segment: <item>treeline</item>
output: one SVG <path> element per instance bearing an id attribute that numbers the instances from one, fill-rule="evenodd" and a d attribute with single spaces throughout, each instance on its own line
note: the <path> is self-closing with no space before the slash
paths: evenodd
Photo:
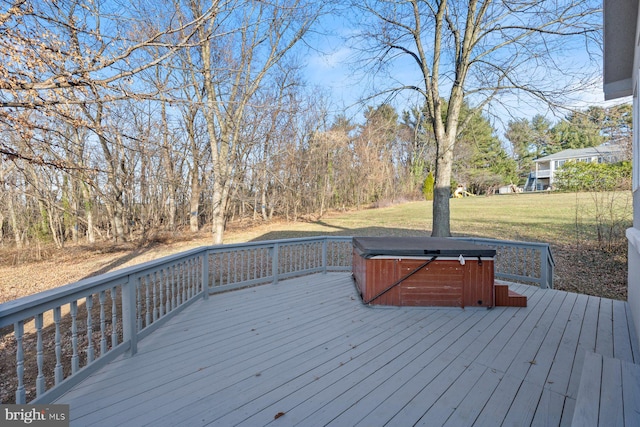
<path id="1" fill-rule="evenodd" d="M 308 215 L 321 216 L 326 210 L 369 206 L 383 201 L 419 197 L 426 176 L 435 169 L 436 159 L 450 153 L 437 153 L 431 121 L 422 107 L 402 106 L 399 111 L 386 104 L 370 106 L 361 117 L 336 116 L 318 88 L 305 88 L 301 71 L 302 46 L 315 22 L 336 4 L 306 0 L 263 2 L 250 0 L 201 2 L 180 0 L 80 3 L 75 0 L 41 1 L 19 0 L 6 7 L 0 17 L 0 166 L 0 245 L 22 246 L 41 240 L 62 247 L 68 242 L 120 241 L 141 239 L 158 230 L 211 230 L 213 243 L 221 243 L 226 224 L 241 217 L 268 220 L 278 216 L 292 221 Z M 531 144 L 506 151 L 490 122 L 475 108 L 463 103 L 459 119 L 464 130 L 456 135 L 452 180 L 479 194 L 503 184 L 517 183 L 525 167 L 525 152 L 532 154 Z"/>
<path id="2" fill-rule="evenodd" d="M 117 115 L 119 120 L 113 127 L 103 127 L 99 135 L 78 125 L 49 123 L 45 129 L 34 130 L 27 141 L 17 133 L 10 134 L 29 158 L 5 157 L 0 161 L 0 242 L 21 247 L 33 241 L 53 242 L 60 248 L 67 242 L 94 242 L 98 240 L 136 240 L 161 230 L 197 231 L 211 226 L 213 218 L 214 171 L 206 122 L 190 105 L 174 107 L 153 101 L 143 103 L 126 99 L 118 103 Z M 298 87 L 288 98 L 290 105 L 278 108 L 267 102 L 248 107 L 241 135 L 243 151 L 231 168 L 233 184 L 225 213 L 225 222 L 246 218 L 267 221 L 277 217 L 293 221 L 308 216 L 320 217 L 329 209 L 360 208 L 382 203 L 421 198 L 425 179 L 435 166 L 435 142 L 424 113 L 416 108 L 399 113 L 388 104 L 367 108 L 360 124 L 342 116 L 332 119 L 327 109 Z M 463 183 L 469 191 L 479 194 L 491 192 L 501 185 L 519 183 L 522 156 L 509 154 L 496 136 L 495 130 L 486 118 L 478 114 L 468 117 L 469 124 L 458 138 L 453 174 L 455 183 Z M 543 145 L 530 144 L 527 153 L 532 158 L 561 148 L 550 143 Z M 548 128 L 545 141 L 554 141 L 550 137 L 563 122 Z M 48 153 L 38 152 L 30 141 L 45 142 L 36 146 L 48 148 Z M 59 163 L 36 161 L 46 155 Z M 568 172 L 572 186 L 577 185 L 573 172 Z M 599 136 L 590 144 L 603 142 Z"/>
<path id="3" fill-rule="evenodd" d="M 187 107 L 174 108 L 154 102 L 141 103 L 131 100 L 118 103 L 118 120 L 113 127 L 103 127 L 100 136 L 81 126 L 49 123 L 46 130 L 34 130 L 29 137 L 50 151 L 44 154 L 15 132 L 12 136 L 28 158 L 4 157 L 0 161 L 0 242 L 20 247 L 34 240 L 52 242 L 61 247 L 67 242 L 94 242 L 98 240 L 135 240 L 159 230 L 198 230 L 212 226 L 213 172 L 210 144 L 204 120 Z M 342 116 L 332 120 L 326 110 L 298 93 L 288 99 L 297 103 L 275 110 L 264 104 L 249 108 L 243 127 L 244 151 L 232 167 L 233 184 L 228 204 L 225 208 L 225 221 L 246 218 L 268 221 L 275 217 L 295 220 L 309 215 L 322 216 L 327 210 L 368 207 L 377 203 L 420 198 L 423 181 L 434 165 L 435 149 L 432 133 L 424 126 L 425 120 L 418 110 L 399 114 L 388 104 L 367 108 L 361 124 L 355 123 Z M 460 137 L 456 178 L 461 182 L 474 181 L 478 190 L 503 181 L 495 161 L 511 162 L 486 118 L 477 117 L 466 135 Z M 34 160 L 46 158 L 55 159 L 57 163 Z"/>

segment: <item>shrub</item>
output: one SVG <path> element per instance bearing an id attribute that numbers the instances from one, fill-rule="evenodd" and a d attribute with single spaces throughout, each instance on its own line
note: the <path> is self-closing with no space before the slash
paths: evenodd
<path id="1" fill-rule="evenodd" d="M 613 164 L 599 163 L 575 162 L 567 162 L 556 172 L 555 179 L 555 185 L 558 190 L 565 191 L 606 191 L 627 190 L 631 189 L 631 162 L 621 162 Z"/>
<path id="2" fill-rule="evenodd" d="M 424 196 L 427 201 L 429 201 L 433 200 L 434 196 L 434 188 L 435 180 L 432 172 L 429 172 L 429 173 L 424 182 L 422 190 Z"/>

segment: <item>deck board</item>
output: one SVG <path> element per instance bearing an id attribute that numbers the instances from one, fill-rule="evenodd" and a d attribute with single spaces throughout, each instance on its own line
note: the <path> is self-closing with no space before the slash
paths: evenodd
<path id="1" fill-rule="evenodd" d="M 197 301 L 138 344 L 139 352 L 133 357 L 120 357 L 58 399 L 56 403 L 71 404 L 71 425 L 199 425 L 288 426 L 477 425 L 570 425 L 586 351 L 598 350 L 627 361 L 637 361 L 634 331 L 629 325 L 626 303 L 511 283 L 510 288 L 528 297 L 527 308 L 497 307 L 489 310 L 482 308 L 372 307 L 362 305 L 349 274 L 330 272 L 210 296 L 209 300 Z M 629 394 L 637 393 L 635 388 L 627 386 Z"/>
<path id="2" fill-rule="evenodd" d="M 580 372 L 573 369 L 575 361 L 576 351 L 578 346 L 580 333 L 582 327 L 582 323 L 589 298 L 587 295 L 579 294 L 575 294 L 575 302 L 573 306 L 566 325 L 548 376 L 546 388 L 562 396 L 566 396 L 572 372 Z"/>
<path id="3" fill-rule="evenodd" d="M 571 426 L 583 426 L 587 425 L 600 426 L 635 426 L 640 425 L 640 366 L 620 359 L 608 357 L 598 353 L 588 352 L 585 356 L 582 378 Z"/>
<path id="4" fill-rule="evenodd" d="M 596 341 L 596 332 L 598 328 L 598 321 L 600 298 L 592 296 L 588 296 L 584 315 L 581 320 L 581 328 L 578 337 L 578 343 L 575 354 L 574 361 L 567 390 L 567 396 L 573 399 L 576 399 L 580 381 L 582 367 L 586 353 L 595 351 Z"/>
<path id="5" fill-rule="evenodd" d="M 630 340 L 628 339 L 629 335 L 628 326 L 625 320 L 626 316 L 625 303 L 622 301 L 613 301 L 613 321 L 614 329 L 613 333 L 614 349 L 614 357 L 623 360 L 633 363 L 634 359 Z"/>

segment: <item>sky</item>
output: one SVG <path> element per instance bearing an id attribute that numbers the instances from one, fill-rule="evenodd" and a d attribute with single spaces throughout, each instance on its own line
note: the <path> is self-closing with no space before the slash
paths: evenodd
<path id="1" fill-rule="evenodd" d="M 345 40 L 356 31 L 345 19 L 332 19 L 321 22 L 319 32 L 325 34 L 315 34 L 310 43 L 318 48 L 309 52 L 306 57 L 305 78 L 309 86 L 322 88 L 323 93 L 331 99 L 337 112 L 347 110 L 347 117 L 357 122 L 362 122 L 364 108 L 358 101 L 371 91 L 367 79 L 358 75 L 354 75 L 352 63 L 355 53 Z M 531 118 L 537 114 L 542 114 L 553 122 L 558 122 L 567 111 L 552 111 L 547 105 L 515 96 L 504 98 L 506 106 L 496 105 L 492 106 L 492 121 L 500 138 L 504 139 L 503 134 L 509 120 L 516 118 Z M 608 106 L 631 101 L 626 99 L 605 103 L 601 80 L 601 64 L 595 63 L 596 73 L 600 75 L 600 80 L 593 81 L 590 88 L 577 94 L 567 107 L 582 109 L 592 105 Z M 564 54 L 563 60 L 568 64 L 586 63 L 586 49 L 579 45 L 572 49 L 568 49 Z M 415 98 L 409 99 L 401 95 L 392 103 L 399 111 L 419 101 Z M 420 76 L 411 76 L 418 70 L 405 68 L 393 72 L 401 80 L 414 80 Z M 386 100 L 382 97 L 369 100 L 368 105 L 378 105 Z"/>

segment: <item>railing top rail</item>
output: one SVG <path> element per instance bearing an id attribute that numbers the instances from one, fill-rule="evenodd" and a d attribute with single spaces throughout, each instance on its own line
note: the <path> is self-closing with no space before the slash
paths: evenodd
<path id="1" fill-rule="evenodd" d="M 63 304 L 67 301 L 84 297 L 90 291 L 94 293 L 126 282 L 128 276 L 141 276 L 160 267 L 194 257 L 204 251 L 202 247 L 167 256 L 140 264 L 80 280 L 72 283 L 0 304 L 0 328 L 13 323 L 13 315 L 19 312 L 21 317 L 39 313 L 47 309 Z"/>
<path id="2" fill-rule="evenodd" d="M 198 256 L 202 253 L 260 247 L 269 247 L 275 244 L 290 244 L 328 240 L 347 241 L 352 237 L 338 236 L 319 236 L 310 237 L 228 244 L 205 246 L 199 247 L 179 253 L 100 275 L 83 279 L 76 282 L 0 304 L 0 328 L 14 323 L 13 315 L 17 313 L 22 317 L 31 313 L 36 314 L 49 307 L 53 307 L 71 299 L 82 298 L 90 291 L 96 292 L 123 283 L 130 276 L 141 276 L 160 267 Z"/>
<path id="3" fill-rule="evenodd" d="M 202 254 L 221 251 L 226 252 L 236 250 L 294 244 L 310 242 L 335 241 L 347 242 L 351 240 L 352 236 L 315 236 L 306 237 L 247 242 L 217 245 L 203 246 L 172 255 L 97 276 L 88 278 L 66 285 L 0 304 L 0 328 L 14 322 L 13 315 L 19 312 L 21 316 L 32 312 L 37 313 L 61 304 L 65 301 L 84 297 L 89 292 L 97 292 L 124 283 L 129 276 L 141 276 L 168 264 L 176 263 L 189 258 L 194 258 Z M 553 257 L 547 243 L 507 241 L 475 237 L 453 237 L 456 239 L 496 245 L 502 245 L 520 247 L 539 248 L 547 252 L 549 261 L 554 264 Z"/>
<path id="4" fill-rule="evenodd" d="M 471 241 L 475 241 L 479 243 L 484 243 L 488 244 L 501 245 L 516 247 L 531 248 L 529 247 L 539 248 L 542 250 L 546 249 L 549 261 L 554 265 L 555 265 L 552 252 L 548 243 L 515 241 L 494 239 L 475 237 L 452 237 L 453 239 Z"/>

